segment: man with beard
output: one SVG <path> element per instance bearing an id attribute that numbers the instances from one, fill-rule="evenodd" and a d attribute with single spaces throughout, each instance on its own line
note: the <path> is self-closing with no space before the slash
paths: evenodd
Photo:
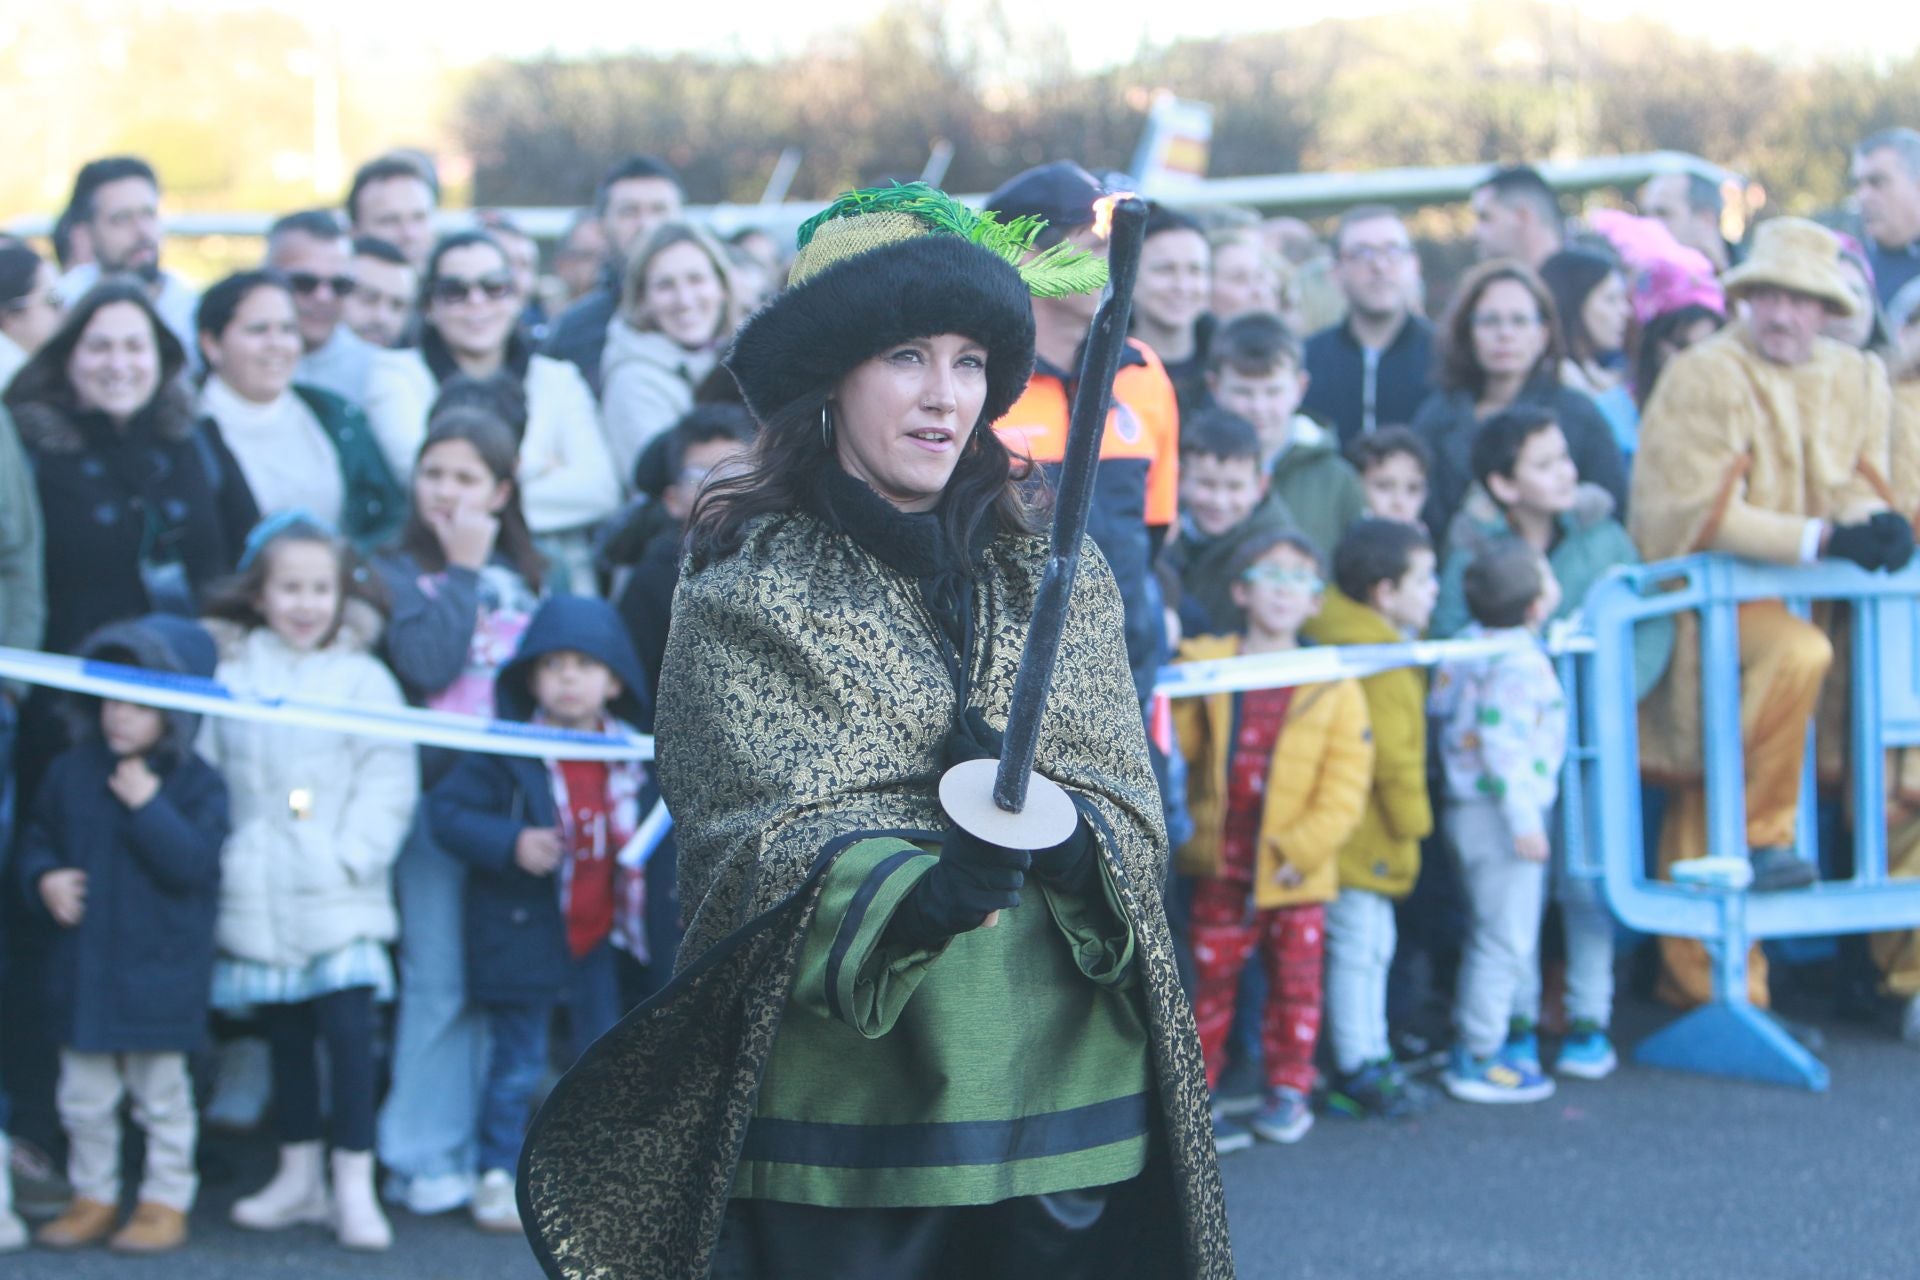
<path id="1" fill-rule="evenodd" d="M 76 232 L 83 232 L 95 260 L 75 267 L 62 278 L 57 291 L 69 306 L 103 277 L 126 273 L 140 278 L 163 321 L 188 352 L 197 352 L 194 319 L 199 294 L 178 277 L 161 270 L 160 255 L 163 230 L 158 208 L 159 194 L 156 173 L 145 160 L 131 156 L 116 156 L 89 161 L 77 174 L 65 217 Z"/>
<path id="2" fill-rule="evenodd" d="M 1309 380 L 1301 410 L 1337 429 L 1343 446 L 1383 425 L 1406 424 L 1431 389 L 1429 377 L 1433 365 L 1432 324 L 1414 310 L 1420 291 L 1420 265 L 1408 232 L 1397 212 L 1384 204 L 1353 207 L 1341 216 L 1334 235 L 1334 276 L 1349 306 L 1346 319 L 1312 336 L 1305 345 L 1305 365 Z"/>
<path id="3" fill-rule="evenodd" d="M 1870 570 L 1898 570 L 1911 558 L 1914 533 L 1905 518 L 1888 510 L 1889 435 L 1893 410 L 1887 374 L 1879 359 L 1821 335 L 1830 313 L 1849 314 L 1856 305 L 1839 268 L 1839 242 L 1830 231 L 1810 221 L 1783 217 L 1761 224 L 1749 259 L 1723 279 L 1729 301 L 1745 301 L 1747 314 L 1668 364 L 1647 407 L 1629 507 L 1632 539 L 1648 562 L 1710 551 L 1781 565 L 1843 558 Z M 1826 632 L 1774 600 L 1739 605 L 1738 648 L 1748 842 L 1756 892 L 1804 887 L 1817 879 L 1817 868 L 1798 857 L 1795 839 L 1808 725 L 1836 651 Z M 1644 773 L 1671 789 L 1660 844 L 1661 867 L 1708 853 L 1697 620 L 1683 613 L 1667 673 L 1640 706 L 1641 748 Z M 1697 1003 L 1710 997 L 1709 962 L 1699 942 L 1663 939 L 1663 997 L 1674 1003 Z M 1757 950 L 1749 969 L 1750 994 L 1757 1005 L 1766 1002 L 1766 970 Z"/>

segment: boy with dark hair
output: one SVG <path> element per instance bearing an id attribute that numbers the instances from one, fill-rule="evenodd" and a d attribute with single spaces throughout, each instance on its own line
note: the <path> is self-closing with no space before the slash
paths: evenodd
<path id="1" fill-rule="evenodd" d="M 1598 486 L 1579 483 L 1565 438 L 1551 412 L 1539 406 L 1517 405 L 1491 418 L 1482 428 L 1470 455 L 1478 484 L 1452 522 L 1447 560 L 1432 624 L 1435 636 L 1460 633 L 1469 613 L 1466 586 L 1467 569 L 1481 550 L 1496 542 L 1516 538 L 1544 556 L 1561 588 L 1560 604 L 1548 621 L 1576 616 L 1592 586 L 1614 566 L 1638 564 L 1641 559 L 1627 532 L 1613 516 L 1612 496 Z M 1607 1035 L 1613 1001 L 1613 920 L 1591 881 L 1575 880 L 1556 864 L 1551 888 L 1562 912 L 1567 944 L 1567 1005 L 1571 1028 L 1556 1065 L 1558 1072 L 1594 1079 L 1609 1075 L 1618 1060 Z M 1637 692 L 1643 696 L 1658 681 L 1673 646 L 1672 622 L 1661 618 L 1637 626 L 1633 637 Z M 1516 996 L 1507 1054 L 1524 1064 L 1538 1066 L 1539 974 L 1531 972 Z"/>
<path id="2" fill-rule="evenodd" d="M 1432 465 L 1432 453 L 1426 442 L 1405 425 L 1389 425 L 1355 439 L 1347 452 L 1348 459 L 1359 475 L 1367 517 L 1424 527 L 1421 517 L 1428 494 L 1428 478 Z"/>
<path id="3" fill-rule="evenodd" d="M 472 1202 L 475 1224 L 485 1231 L 520 1231 L 513 1185 L 521 1141 L 548 1060 L 548 1027 L 557 1006 L 568 1008 L 573 1061 L 623 1013 L 615 951 L 622 950 L 642 964 L 653 960 L 643 923 L 644 881 L 617 861 L 640 826 L 652 786 L 646 767 L 636 762 L 613 763 L 469 755 L 432 791 L 427 809 L 434 835 L 446 850 L 470 865 L 465 911 L 468 998 L 487 1012 L 493 1043 L 480 1120 L 480 1182 Z M 547 600 L 535 614 L 511 663 L 499 673 L 495 695 L 500 716 L 573 732 L 631 734 L 650 719 L 638 661 L 614 611 L 601 599 L 560 595 Z"/>
<path id="4" fill-rule="evenodd" d="M 1314 1054 L 1321 1018 L 1325 904 L 1337 894 L 1336 853 L 1362 818 L 1374 757 L 1364 698 L 1352 679 L 1176 700 L 1173 713 L 1188 771 L 1188 797 L 1196 833 L 1178 851 L 1176 868 L 1196 878 L 1189 917 L 1195 975 L 1195 1009 L 1210 1088 L 1218 1089 L 1241 973 L 1258 948 L 1269 980 L 1261 1034 L 1267 1089 L 1252 1131 L 1272 1141 L 1295 1142 L 1314 1121 L 1307 1099 L 1315 1079 Z M 1300 628 L 1318 609 L 1321 584 L 1318 556 L 1300 534 L 1281 532 L 1248 539 L 1231 558 L 1234 597 L 1247 618 L 1240 634 L 1196 637 L 1181 647 L 1181 660 L 1202 661 L 1244 654 L 1281 653 L 1298 647 Z M 1222 1152 L 1246 1147 L 1252 1139 L 1215 1107 L 1215 1146 Z"/>
<path id="5" fill-rule="evenodd" d="M 678 583 L 685 524 L 703 487 L 742 464 L 755 439 L 756 425 L 748 409 L 738 404 L 698 404 L 641 455 L 633 481 L 645 498 L 604 552 L 607 561 L 632 565 L 615 597 L 619 612 L 633 640 L 646 675 L 649 700 L 657 691 L 658 674 L 667 644 L 673 592 Z"/>
<path id="6" fill-rule="evenodd" d="M 1436 638 L 1455 635 L 1466 625 L 1470 611 L 1464 593 L 1464 573 L 1479 551 L 1492 542 L 1516 536 L 1546 558 L 1563 590 L 1554 619 L 1575 615 L 1592 586 L 1612 567 L 1641 562 L 1632 540 L 1614 515 L 1613 498 L 1600 486 L 1581 483 L 1565 437 L 1550 409 L 1534 405 L 1516 405 L 1487 420 L 1474 443 L 1470 461 L 1478 482 L 1447 530 L 1448 555 L 1442 570 L 1440 595 L 1431 629 Z M 1642 694 L 1658 678 L 1671 637 L 1667 628 L 1643 627 L 1636 632 L 1636 669 Z"/>
<path id="7" fill-rule="evenodd" d="M 1161 553 L 1160 568 L 1176 577 L 1180 590 L 1178 610 L 1186 634 L 1223 634 L 1239 630 L 1245 619 L 1235 601 L 1230 563 L 1240 546 L 1251 538 L 1294 529 L 1286 504 L 1271 494 L 1267 478 L 1260 466 L 1260 445 L 1253 426 L 1239 416 L 1220 409 L 1205 409 L 1183 424 L 1180 441 L 1180 532 Z"/>
<path id="8" fill-rule="evenodd" d="M 1336 1072 L 1329 1095 L 1330 1104 L 1350 1114 L 1397 1118 L 1422 1110 L 1431 1098 L 1393 1059 L 1387 1025 L 1388 977 L 1397 944 L 1394 904 L 1410 895 L 1420 871 L 1420 843 L 1434 827 L 1426 773 L 1426 677 L 1423 668 L 1408 665 L 1360 681 L 1373 734 L 1374 766 L 1367 806 L 1359 825 L 1337 854 L 1339 895 L 1327 910 L 1328 950 L 1327 994 Z M 1330 593 L 1311 634 L 1317 642 L 1343 645 L 1392 643 L 1420 637 L 1438 594 L 1432 545 L 1418 524 L 1368 518 L 1354 523 L 1335 550 L 1333 574 L 1337 590 Z"/>
<path id="9" fill-rule="evenodd" d="M 1554 667 L 1539 642 L 1539 629 L 1558 605 L 1559 587 L 1540 552 L 1519 539 L 1507 538 L 1482 547 L 1464 574 L 1465 597 L 1475 622 L 1463 635 L 1510 640 L 1511 646 L 1491 656 L 1443 663 L 1436 671 L 1429 711 L 1441 723 L 1440 746 L 1446 784 L 1446 828 L 1457 855 L 1471 919 L 1456 991 L 1454 1021 L 1457 1038 L 1442 1084 L 1458 1100 L 1491 1103 L 1532 1102 L 1551 1096 L 1555 1084 L 1533 1064 L 1506 1052 L 1510 1011 L 1536 964 L 1549 842 L 1547 828 L 1566 751 L 1567 709 Z"/>
<path id="10" fill-rule="evenodd" d="M 198 1128 L 186 1056 L 203 1045 L 213 972 L 222 846 L 229 832 L 228 793 L 220 776 L 193 752 L 197 716 L 116 699 L 69 698 L 76 744 L 52 761 L 19 840 L 16 875 L 23 899 L 52 929 L 45 969 L 60 1051 L 58 1110 L 68 1137 L 72 1201 L 35 1236 L 41 1246 L 69 1250 L 106 1240 L 118 1252 L 155 1253 L 175 1249 L 187 1240 L 187 1217 L 198 1191 L 195 1155 Z M 203 628 L 186 619 L 156 616 L 103 628 L 82 647 L 86 658 L 172 674 L 212 675 L 215 645 Z M 145 1165 L 134 1214 L 116 1233 L 121 1188 L 121 1103 L 129 1095 L 145 1140 Z"/>
<path id="11" fill-rule="evenodd" d="M 1261 468 L 1298 527 L 1318 547 L 1331 547 L 1365 508 L 1358 476 L 1340 455 L 1336 436 L 1297 410 L 1308 386 L 1300 343 L 1277 315 L 1250 312 L 1225 324 L 1214 337 L 1208 359 L 1207 387 L 1215 403 L 1252 423 L 1261 442 Z"/>

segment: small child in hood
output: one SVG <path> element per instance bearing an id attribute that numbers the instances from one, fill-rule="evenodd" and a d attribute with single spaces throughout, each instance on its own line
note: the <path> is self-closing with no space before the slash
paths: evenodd
<path id="1" fill-rule="evenodd" d="M 19 839 L 17 874 L 26 900 L 56 926 L 46 967 L 61 1052 L 57 1104 L 70 1144 L 68 1173 L 75 1194 L 63 1213 L 40 1229 L 36 1241 L 47 1248 L 71 1249 L 105 1240 L 120 1253 L 158 1253 L 183 1245 L 198 1183 L 195 1167 L 197 1121 L 186 1055 L 203 1044 L 212 971 L 222 845 L 229 832 L 228 791 L 219 775 L 192 751 L 196 717 L 119 699 L 74 698 L 75 745 L 53 760 Z M 166 673 L 210 676 L 214 669 L 214 643 L 200 627 L 185 619 L 157 616 L 101 629 L 81 650 L 85 658 Z M 116 1234 L 121 1166 L 120 1102 L 128 1095 L 145 1137 L 145 1166 L 134 1214 Z"/>
<path id="2" fill-rule="evenodd" d="M 472 1202 L 475 1224 L 487 1231 L 519 1232 L 513 1173 L 537 1088 L 548 1067 L 548 1029 L 555 1006 L 568 1008 L 573 1059 L 620 1019 L 622 1005 L 615 949 L 647 963 L 644 872 L 617 865 L 652 800 L 649 773 L 641 763 L 470 755 L 430 793 L 428 816 L 438 843 L 470 866 L 465 913 L 468 1000 L 485 1010 L 492 1031 L 492 1050 L 480 1112 L 480 1183 Z M 496 678 L 498 715 L 566 731 L 631 736 L 647 717 L 642 668 L 616 610 L 599 599 L 560 595 L 539 606 L 515 656 Z"/>
<path id="3" fill-rule="evenodd" d="M 1540 628 L 1559 605 L 1559 587 L 1544 557 L 1526 542 L 1511 537 L 1485 545 L 1464 573 L 1464 592 L 1474 620 L 1462 638 L 1510 638 L 1515 646 L 1490 657 L 1444 662 L 1436 672 L 1428 711 L 1438 726 L 1446 786 L 1445 825 L 1459 859 L 1462 883 L 1470 908 L 1470 924 L 1456 991 L 1454 1022 L 1458 1038 L 1442 1084 L 1458 1100 L 1492 1103 L 1535 1102 L 1553 1095 L 1554 1081 L 1521 1054 L 1508 1052 L 1509 1013 L 1536 961 L 1550 842 L 1547 828 L 1566 751 L 1567 706 L 1552 662 L 1538 641 Z"/>

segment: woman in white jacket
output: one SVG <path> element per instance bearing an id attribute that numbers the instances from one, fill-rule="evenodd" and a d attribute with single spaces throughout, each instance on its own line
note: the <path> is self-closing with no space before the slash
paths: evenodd
<path id="1" fill-rule="evenodd" d="M 233 831 L 223 851 L 213 1005 L 224 1010 L 257 1009 L 269 1035 L 281 1146 L 279 1170 L 267 1187 L 233 1205 L 235 1223 L 261 1231 L 327 1221 L 347 1248 L 384 1249 L 392 1238 L 373 1188 L 374 1003 L 392 997 L 395 979 L 386 946 L 398 936 L 390 870 L 408 831 L 418 796 L 418 765 L 409 743 L 223 717 L 208 719 L 199 747 L 228 783 Z M 404 706 L 398 683 L 371 651 L 380 634 L 381 615 L 355 594 L 350 552 L 332 531 L 298 512 L 269 518 L 249 537 L 236 582 L 211 605 L 208 625 L 221 649 L 216 678 L 238 693 L 262 697 L 296 696 L 372 708 Z M 332 1155 L 332 1197 L 326 1175 L 315 1045 L 327 1051 Z"/>
<path id="2" fill-rule="evenodd" d="M 527 421 L 520 441 L 518 485 L 536 543 L 549 559 L 556 590 L 592 593 L 592 539 L 595 527 L 619 506 L 620 490 L 591 391 L 575 366 L 534 353 L 516 321 L 522 305 L 505 252 L 488 233 L 464 230 L 441 238 L 429 260 L 423 283 L 423 324 L 419 349 L 377 353 L 368 374 L 366 413 L 395 476 L 409 475 L 441 383 L 458 373 L 481 379 L 505 373 L 521 383 L 527 404 Z"/>
<path id="3" fill-rule="evenodd" d="M 601 363 L 602 409 L 609 444 L 623 484 L 633 487 L 636 462 L 647 445 L 692 409 L 698 387 L 713 372 L 719 353 L 731 337 L 740 316 L 728 253 L 709 233 L 688 223 L 673 222 L 660 226 L 625 271 L 619 312 L 610 324 Z"/>

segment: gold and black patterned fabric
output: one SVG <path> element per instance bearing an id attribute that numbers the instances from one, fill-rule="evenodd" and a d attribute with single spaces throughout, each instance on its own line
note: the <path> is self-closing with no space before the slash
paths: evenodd
<path id="1" fill-rule="evenodd" d="M 932 844 L 946 828 L 936 797 L 941 745 L 954 716 L 954 685 L 915 582 L 810 515 L 796 514 L 753 524 L 741 550 L 681 579 L 657 717 L 661 785 L 678 824 L 680 896 L 689 917 L 675 982 L 596 1045 L 554 1090 L 528 1136 L 519 1183 L 523 1219 L 548 1274 L 571 1277 L 696 1277 L 708 1275 L 763 1067 L 779 1027 L 823 872 L 853 842 L 885 833 Z M 1144 1250 L 1138 1275 L 1223 1279 L 1234 1274 L 1225 1210 L 1212 1144 L 1206 1085 L 1190 1007 L 1179 985 L 1161 897 L 1168 847 L 1123 643 L 1120 597 L 1103 559 L 1086 545 L 1038 751 L 1037 768 L 1091 806 L 1096 835 L 1135 931 L 1157 1098 L 1154 1208 L 1165 1215 L 1159 1250 Z M 975 637 L 970 700 L 994 726 L 1003 726 L 1047 551 L 1041 538 L 1001 536 L 987 545 L 974 582 Z"/>

